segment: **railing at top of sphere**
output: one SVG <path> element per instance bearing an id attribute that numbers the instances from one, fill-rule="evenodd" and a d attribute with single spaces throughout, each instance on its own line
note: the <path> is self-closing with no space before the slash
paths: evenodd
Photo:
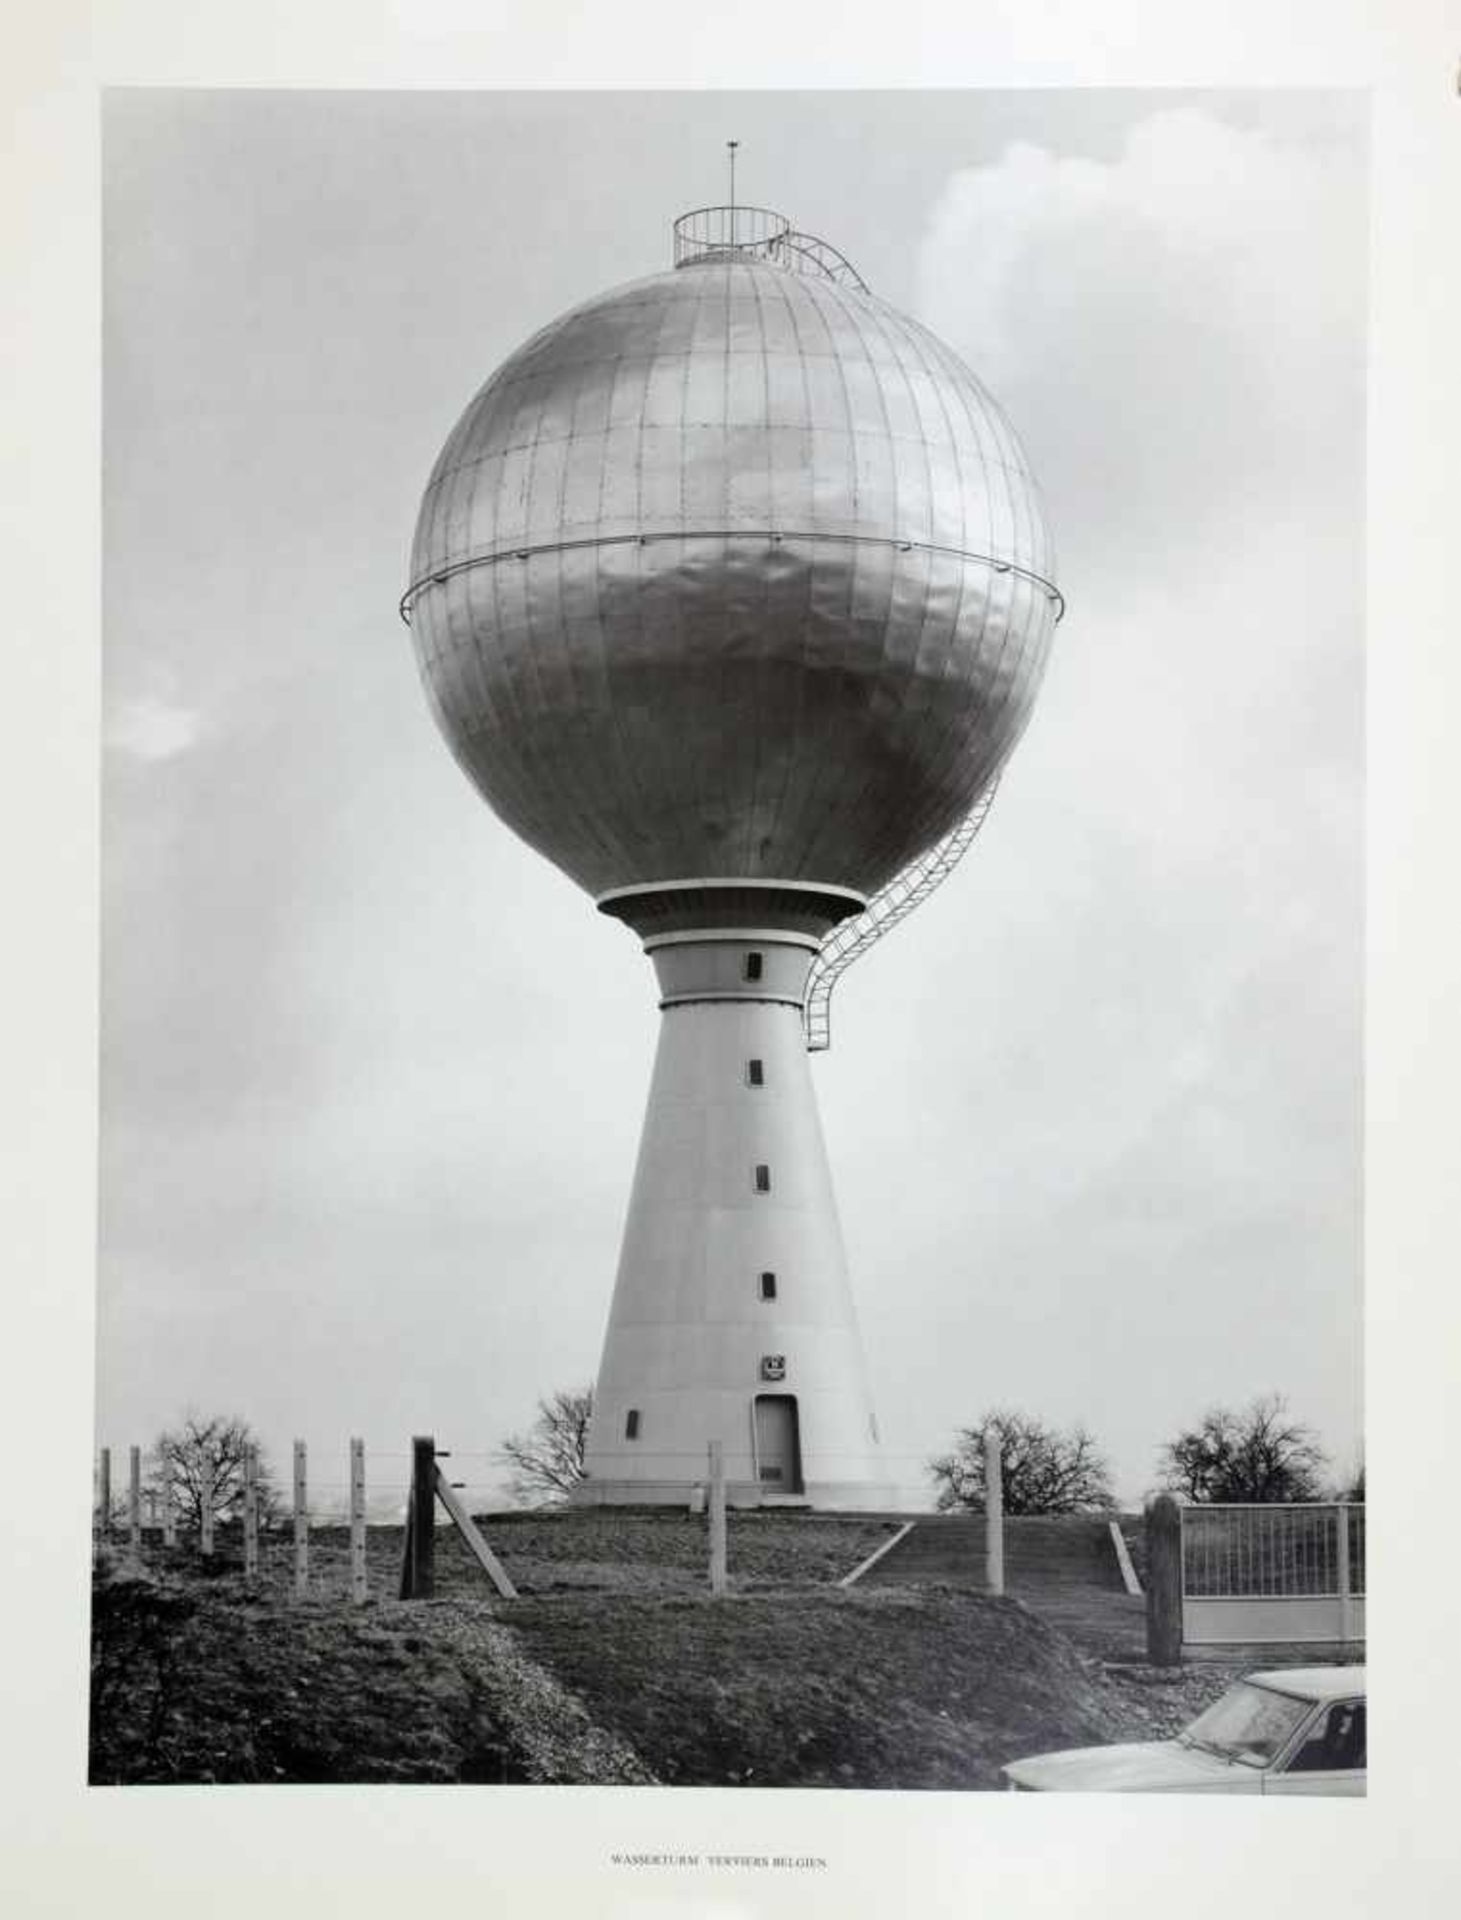
<path id="1" fill-rule="evenodd" d="M 674 222 L 674 263 L 677 267 L 732 258 L 760 260 L 800 273 L 827 279 L 867 292 L 868 288 L 856 270 L 841 252 L 823 239 L 794 229 L 789 219 L 773 210 L 753 206 L 727 205 L 696 209 L 681 216 Z"/>
<path id="2" fill-rule="evenodd" d="M 674 221 L 674 265 L 679 266 L 698 260 L 732 254 L 771 258 L 778 243 L 791 231 L 791 220 L 773 210 L 745 205 L 703 207 L 686 213 Z"/>

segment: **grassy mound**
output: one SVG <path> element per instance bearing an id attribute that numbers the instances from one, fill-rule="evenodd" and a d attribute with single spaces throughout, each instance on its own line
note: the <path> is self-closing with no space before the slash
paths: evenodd
<path id="1" fill-rule="evenodd" d="M 294 1596 L 288 1538 L 265 1537 L 258 1580 L 246 1585 L 232 1538 L 207 1562 L 192 1547 L 148 1545 L 149 1573 L 103 1564 L 94 1594 L 92 1768 L 93 1782 L 530 1782 L 965 1789 L 999 1788 L 1001 1763 L 1026 1753 L 1169 1733 L 1225 1684 L 1220 1672 L 1145 1677 L 1101 1671 L 1089 1605 L 1064 1595 L 1069 1620 L 941 1580 L 840 1590 L 834 1582 L 890 1535 L 893 1521 L 798 1514 L 732 1515 L 729 1596 L 712 1601 L 705 1585 L 706 1524 L 681 1515 L 603 1511 L 490 1520 L 487 1533 L 520 1587 L 519 1600 L 500 1603 L 454 1533 L 438 1534 L 438 1599 L 398 1602 L 400 1529 L 371 1529 L 369 1603 L 350 1603 L 345 1531 L 319 1529 L 312 1538 L 310 1594 Z"/>
<path id="2" fill-rule="evenodd" d="M 478 1516 L 484 1533 L 521 1593 L 527 1594 L 576 1590 L 703 1592 L 708 1580 L 708 1525 L 705 1518 L 674 1511 L 581 1510 Z M 894 1534 L 902 1523 L 878 1517 L 733 1512 L 728 1519 L 728 1561 L 732 1588 L 834 1584 Z M 205 1562 L 193 1543 L 166 1548 L 155 1531 L 144 1539 L 144 1560 L 152 1572 L 191 1583 L 242 1574 L 242 1541 L 237 1527 L 220 1529 L 213 1557 Z M 315 1526 L 310 1533 L 310 1593 L 315 1599 L 345 1598 L 350 1588 L 349 1531 L 342 1526 Z M 470 1601 L 490 1596 L 484 1576 L 454 1528 L 438 1525 L 436 1532 L 437 1594 Z M 391 1600 L 398 1591 L 403 1539 L 401 1527 L 373 1525 L 368 1530 L 367 1558 L 371 1596 Z M 293 1590 L 293 1534 L 284 1526 L 261 1535 L 258 1591 L 287 1599 Z"/>
<path id="3" fill-rule="evenodd" d="M 512 1625 L 530 1654 L 582 1698 L 594 1720 L 624 1737 L 664 1784 L 960 1789 L 999 1787 L 999 1764 L 1020 1754 L 1121 1738 L 1127 1725 L 1122 1696 L 1059 1634 L 1014 1601 L 928 1586 L 921 1589 L 709 1598 L 548 1596 L 512 1612 Z"/>
<path id="4" fill-rule="evenodd" d="M 577 1587 L 703 1592 L 708 1578 L 708 1523 L 704 1517 L 678 1513 L 603 1508 L 487 1517 L 483 1527 L 521 1592 L 551 1592 Z M 730 1513 L 727 1518 L 727 1557 L 731 1587 L 743 1589 L 834 1584 L 897 1532 L 902 1522 L 882 1518 L 764 1511 Z M 455 1564 L 458 1543 L 449 1538 L 438 1543 L 444 1570 Z"/>

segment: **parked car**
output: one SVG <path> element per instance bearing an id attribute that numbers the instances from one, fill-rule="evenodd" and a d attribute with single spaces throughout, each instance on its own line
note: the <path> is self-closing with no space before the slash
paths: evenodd
<path id="1" fill-rule="evenodd" d="M 1174 1739 L 1070 1750 L 1013 1761 L 1002 1768 L 1010 1791 L 1182 1792 L 1281 1795 L 1364 1795 L 1366 1788 L 1366 1691 L 1363 1665 L 1256 1672 L 1237 1682 Z"/>

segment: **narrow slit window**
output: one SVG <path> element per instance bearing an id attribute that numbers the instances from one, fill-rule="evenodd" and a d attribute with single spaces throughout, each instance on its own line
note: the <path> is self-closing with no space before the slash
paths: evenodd
<path id="1" fill-rule="evenodd" d="M 765 1085 L 764 1062 L 758 1058 L 751 1058 L 747 1064 L 747 1082 L 752 1087 L 761 1087 Z"/>
<path id="2" fill-rule="evenodd" d="M 775 1300 L 777 1296 L 777 1275 L 771 1271 L 763 1271 L 760 1276 L 760 1298 L 765 1301 Z"/>
<path id="3" fill-rule="evenodd" d="M 754 1177 L 754 1188 L 757 1193 L 769 1193 L 771 1188 L 770 1170 L 768 1164 L 760 1163 L 755 1166 Z"/>
<path id="4" fill-rule="evenodd" d="M 745 956 L 743 972 L 745 980 L 754 982 L 762 980 L 763 964 L 763 955 L 759 952 L 752 951 Z"/>
<path id="5" fill-rule="evenodd" d="M 633 1440 L 639 1438 L 640 1416 L 639 1410 L 631 1409 L 626 1412 L 625 1433 L 626 1439 Z"/>

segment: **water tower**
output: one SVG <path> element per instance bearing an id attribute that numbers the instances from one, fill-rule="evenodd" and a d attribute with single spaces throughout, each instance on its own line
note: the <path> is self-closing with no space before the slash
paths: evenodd
<path id="1" fill-rule="evenodd" d="M 448 439 L 426 486 L 404 603 L 429 704 L 457 762 L 500 817 L 640 938 L 658 976 L 660 1037 L 601 1364 L 583 1495 L 598 1502 L 682 1503 L 705 1477 L 708 1442 L 721 1441 L 731 1502 L 867 1509 L 898 1504 L 880 1447 L 806 1054 L 825 1039 L 826 996 L 837 970 L 941 878 L 966 844 L 1030 712 L 1061 605 L 1037 492 L 1005 416 L 961 361 L 925 328 L 873 297 L 841 253 L 764 208 L 703 208 L 675 223 L 675 267 L 592 298 L 532 336 L 479 390 Z"/>

